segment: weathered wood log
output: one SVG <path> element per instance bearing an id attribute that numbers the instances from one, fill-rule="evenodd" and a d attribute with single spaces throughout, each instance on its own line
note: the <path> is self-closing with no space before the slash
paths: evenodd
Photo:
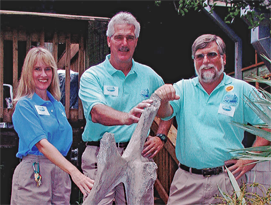
<path id="1" fill-rule="evenodd" d="M 151 97 L 153 104 L 149 107 L 145 109 L 141 116 L 137 126 L 125 151 L 121 157 L 115 145 L 114 135 L 111 133 L 105 133 L 101 140 L 100 149 L 98 156 L 98 167 L 97 174 L 93 188 L 83 204 L 98 204 L 103 199 L 106 194 L 119 184 L 123 183 L 125 188 L 127 203 L 132 205 L 153 204 L 154 200 L 153 198 L 149 201 L 144 201 L 147 193 L 153 192 L 153 186 L 157 177 L 156 171 L 157 167 L 156 163 L 151 159 L 146 158 L 141 155 L 151 125 L 160 106 L 160 99 L 155 93 Z"/>

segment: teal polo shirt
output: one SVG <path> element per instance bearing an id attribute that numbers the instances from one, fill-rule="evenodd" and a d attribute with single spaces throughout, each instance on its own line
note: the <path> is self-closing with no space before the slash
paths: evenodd
<path id="1" fill-rule="evenodd" d="M 246 82 L 227 76 L 224 72 L 224 76 L 221 82 L 210 95 L 205 91 L 199 82 L 198 77 L 192 79 L 179 81 L 173 85 L 176 91 L 176 94 L 180 96 L 180 100 L 171 101 L 170 103 L 174 111 L 171 117 L 176 116 L 178 127 L 176 145 L 176 156 L 180 163 L 190 167 L 199 169 L 216 167 L 224 165 L 224 161 L 231 159 L 234 153 L 228 152 L 232 149 L 236 149 L 243 148 L 242 141 L 244 137 L 244 130 L 232 124 L 231 122 L 238 122 L 244 124 L 249 123 L 254 125 L 263 123 L 248 105 L 244 101 L 244 96 L 252 98 L 252 89 L 257 90 Z"/>
<path id="2" fill-rule="evenodd" d="M 38 155 L 43 155 L 34 144 L 38 143 L 42 139 L 47 139 L 51 144 L 57 148 L 60 153 L 64 156 L 66 156 L 71 146 L 73 138 L 72 137 L 72 129 L 66 117 L 65 110 L 63 106 L 59 101 L 55 100 L 53 96 L 47 91 L 47 94 L 49 98 L 49 101 L 45 101 L 41 98 L 35 93 L 31 98 L 26 96 L 21 98 L 17 103 L 15 109 L 12 119 L 15 131 L 16 131 L 19 137 L 19 143 L 17 157 L 21 158 L 29 154 Z"/>
<path id="3" fill-rule="evenodd" d="M 94 105 L 99 104 L 103 104 L 119 111 L 128 112 L 139 103 L 150 98 L 151 94 L 164 83 L 161 77 L 150 67 L 139 63 L 132 60 L 132 68 L 126 77 L 122 71 L 117 70 L 109 63 L 110 55 L 107 55 L 105 61 L 95 66 L 91 67 L 84 72 L 80 80 L 79 96 L 82 102 L 86 121 L 86 125 L 82 137 L 83 141 L 99 141 L 106 132 L 114 134 L 115 140 L 117 142 L 128 142 L 130 139 L 136 127 L 137 123 L 130 125 L 107 126 L 97 123 L 92 123 L 90 112 Z"/>

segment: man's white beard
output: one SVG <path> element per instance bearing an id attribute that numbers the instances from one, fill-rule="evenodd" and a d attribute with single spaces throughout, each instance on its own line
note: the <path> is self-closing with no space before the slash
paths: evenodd
<path id="1" fill-rule="evenodd" d="M 223 58 L 221 58 L 221 61 L 222 67 L 220 71 L 218 71 L 217 67 L 212 64 L 208 64 L 206 67 L 206 65 L 202 65 L 199 70 L 199 74 L 195 68 L 196 71 L 196 75 L 197 74 L 200 80 L 201 81 L 207 83 L 209 83 L 213 82 L 218 79 L 223 72 L 224 71 L 224 67 Z M 206 69 L 211 68 L 211 67 L 215 69 L 215 73 L 213 70 L 207 71 L 202 72 L 203 69 Z"/>

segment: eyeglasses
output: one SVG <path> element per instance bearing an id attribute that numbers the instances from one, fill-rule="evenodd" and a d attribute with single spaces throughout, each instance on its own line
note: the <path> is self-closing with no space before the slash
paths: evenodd
<path id="1" fill-rule="evenodd" d="M 135 36 L 131 35 L 124 36 L 122 35 L 117 35 L 113 36 L 114 40 L 119 41 L 123 41 L 124 39 L 125 37 L 127 42 L 131 42 L 135 40 Z"/>
<path id="2" fill-rule="evenodd" d="M 208 59 L 213 59 L 217 57 L 218 55 L 218 53 L 214 52 L 210 52 L 206 54 L 199 54 L 194 56 L 196 57 L 192 58 L 198 61 L 199 61 L 203 60 L 206 55 Z"/>

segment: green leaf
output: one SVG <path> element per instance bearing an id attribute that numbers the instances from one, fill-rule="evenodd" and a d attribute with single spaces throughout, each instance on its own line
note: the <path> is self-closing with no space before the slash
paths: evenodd
<path id="1" fill-rule="evenodd" d="M 246 81 L 251 82 L 257 82 L 267 84 L 267 85 L 271 86 L 271 81 L 270 80 L 259 77 L 256 76 L 255 78 L 251 78 L 249 77 L 245 78 Z"/>
<path id="2" fill-rule="evenodd" d="M 261 54 L 261 56 L 271 63 L 271 59 L 270 59 L 263 54 Z M 270 20 L 271 22 L 271 17 Z"/>
<path id="3" fill-rule="evenodd" d="M 261 146 L 257 147 L 251 147 L 240 149 L 234 149 L 230 151 L 236 152 L 235 151 L 239 152 L 237 151 L 248 152 L 246 151 L 250 152 L 253 151 L 257 152 L 262 151 L 260 152 L 264 151 L 271 152 L 271 146 Z M 254 153 L 259 155 L 261 153 Z"/>
<path id="4" fill-rule="evenodd" d="M 240 199 L 241 194 L 241 190 L 234 176 L 227 167 L 225 167 L 227 171 L 229 178 L 234 189 L 236 194 L 237 194 L 238 198 Z M 243 197 L 242 200 L 242 204 L 243 204 L 245 205 L 246 203 L 245 199 Z"/>
<path id="5" fill-rule="evenodd" d="M 265 100 L 261 100 L 259 101 L 255 101 L 255 104 L 260 105 L 263 109 L 264 113 L 268 116 L 271 116 L 271 112 L 270 107 L 271 105 L 269 104 L 271 103 Z M 271 121 L 271 117 L 269 120 Z"/>
<path id="6" fill-rule="evenodd" d="M 266 131 L 262 129 L 257 128 L 253 126 L 248 125 L 244 125 L 240 123 L 235 122 L 231 122 L 234 124 L 238 127 L 239 127 L 257 136 L 259 136 L 266 139 L 267 140 L 271 141 L 271 136 L 270 132 Z"/>
<path id="7" fill-rule="evenodd" d="M 155 5 L 158 6 L 162 5 L 161 4 L 161 0 L 159 1 L 155 1 Z"/>
<path id="8" fill-rule="evenodd" d="M 264 112 L 254 103 L 246 96 L 245 97 L 247 101 L 246 102 L 251 108 L 257 115 L 259 117 L 270 127 L 271 127 L 271 120 L 270 116 L 266 115 L 266 113 Z M 249 103 L 247 103 L 248 100 Z"/>
<path id="9" fill-rule="evenodd" d="M 259 89 L 260 91 L 263 95 L 266 100 L 271 102 L 271 93 L 268 92 L 261 88 Z"/>
<path id="10" fill-rule="evenodd" d="M 257 160 L 259 161 L 254 163 L 258 163 L 266 161 L 271 161 L 271 157 L 261 157 L 253 156 L 245 155 L 245 157 L 241 157 L 238 159 L 247 160 Z"/>

